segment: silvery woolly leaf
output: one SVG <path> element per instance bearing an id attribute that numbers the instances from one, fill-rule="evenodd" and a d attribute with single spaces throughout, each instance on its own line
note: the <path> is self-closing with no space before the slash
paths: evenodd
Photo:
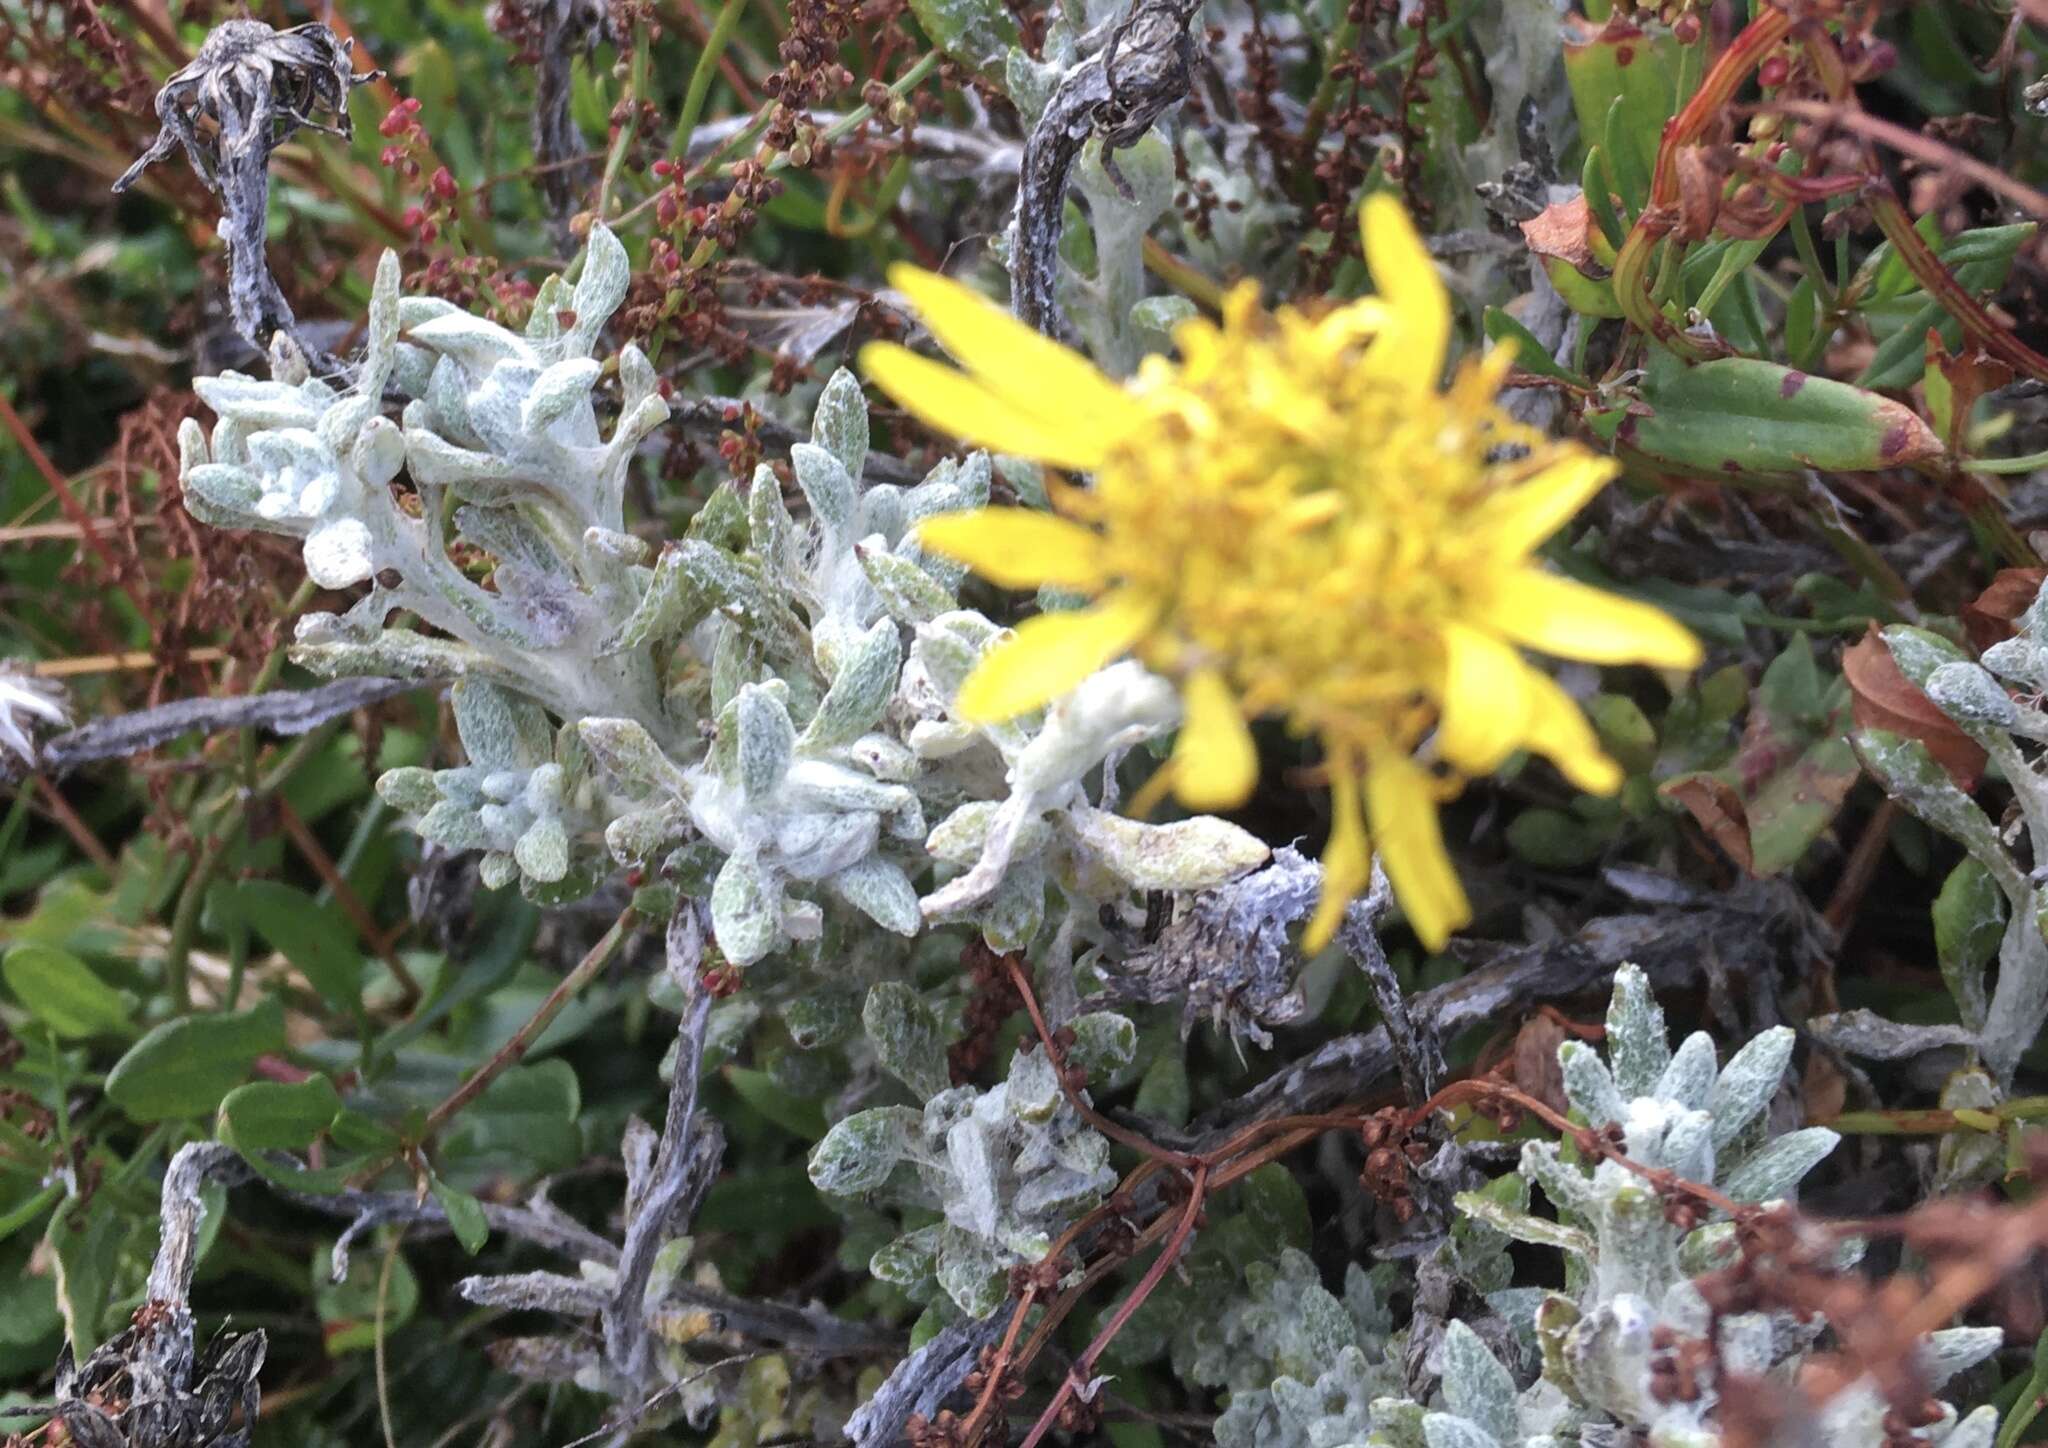
<path id="1" fill-rule="evenodd" d="M 895 692 L 902 661 L 901 645 L 895 622 L 885 619 L 877 621 L 848 648 L 820 706 L 803 734 L 802 743 L 806 749 L 828 749 L 847 744 L 867 733 L 881 718 Z"/>
<path id="2" fill-rule="evenodd" d="M 618 367 L 622 412 L 630 413 L 644 400 L 658 395 L 659 378 L 647 356 L 637 345 L 629 342 L 618 354 Z"/>
<path id="3" fill-rule="evenodd" d="M 771 467 L 764 463 L 757 466 L 749 485 L 746 498 L 749 541 L 771 575 L 780 575 L 786 571 L 790 562 L 790 540 L 794 531 L 794 522 L 782 497 L 780 481 Z"/>
<path id="4" fill-rule="evenodd" d="M 2009 694 L 1986 669 L 1972 661 L 1940 665 L 1929 677 L 1924 690 L 1939 709 L 1967 730 L 2010 730 L 2018 721 L 2018 710 Z"/>
<path id="5" fill-rule="evenodd" d="M 737 701 L 737 754 L 739 782 L 749 802 L 759 807 L 775 795 L 794 758 L 796 736 L 794 727 L 777 688 L 751 684 L 742 688 Z"/>
<path id="6" fill-rule="evenodd" d="M 826 882 L 839 896 L 885 929 L 906 937 L 916 934 L 923 921 L 915 889 L 901 869 L 890 861 L 872 855 L 867 858 L 832 875 Z"/>
<path id="7" fill-rule="evenodd" d="M 888 1106 L 863 1111 L 838 1121 L 811 1152 L 807 1167 L 809 1178 L 820 1191 L 843 1196 L 858 1195 L 877 1189 L 886 1181 L 898 1161 L 914 1148 L 921 1115 L 909 1107 Z"/>
<path id="8" fill-rule="evenodd" d="M 1270 848 L 1246 830 L 1208 815 L 1162 825 L 1145 824 L 1078 804 L 1056 818 L 1080 846 L 1090 852 L 1132 888 L 1142 890 L 1191 891 L 1218 886 L 1264 864 L 1271 856 Z"/>
<path id="9" fill-rule="evenodd" d="M 452 850 L 467 850 L 488 848 L 492 842 L 490 834 L 474 811 L 466 809 L 450 801 L 443 801 L 434 805 L 414 826 L 415 831 L 423 838 Z"/>
<path id="10" fill-rule="evenodd" d="M 794 473 L 815 517 L 832 538 L 844 539 L 852 527 L 856 492 L 854 481 L 840 461 L 826 449 L 810 443 L 798 443 L 791 446 L 790 455 Z M 836 546 L 828 541 L 827 548 Z"/>
<path id="11" fill-rule="evenodd" d="M 985 1317 L 999 1307 L 1006 1297 L 1000 1262 L 991 1246 L 960 1230 L 954 1228 L 943 1235 L 936 1271 L 940 1286 L 962 1312 L 975 1319 Z"/>
<path id="12" fill-rule="evenodd" d="M 535 704 L 487 682 L 465 678 L 454 685 L 450 692 L 459 737 L 470 763 L 487 772 L 504 770 L 525 771 L 550 760 L 553 750 L 553 736 L 545 715 Z"/>
<path id="13" fill-rule="evenodd" d="M 1454 1200 L 1458 1210 L 1475 1220 L 1515 1240 L 1556 1248 L 1590 1260 L 1594 1251 L 1594 1241 L 1587 1233 L 1554 1220 L 1511 1208 L 1480 1192 L 1460 1192 Z"/>
<path id="14" fill-rule="evenodd" d="M 1713 1141 L 1714 1123 L 1706 1111 L 1687 1110 L 1679 1113 L 1671 1120 L 1665 1133 L 1661 1153 L 1661 1165 L 1689 1181 L 1714 1182 L 1716 1155 Z"/>
<path id="15" fill-rule="evenodd" d="M 1714 1119 L 1713 1141 L 1717 1149 L 1727 1147 L 1764 1108 L 1781 1083 L 1791 1057 L 1795 1036 L 1789 1027 L 1777 1026 L 1762 1033 L 1744 1045 L 1721 1070 L 1706 1104 Z"/>
<path id="16" fill-rule="evenodd" d="M 1706 1107 L 1718 1074 L 1718 1058 L 1712 1038 L 1704 1032 L 1694 1032 L 1685 1039 L 1674 1053 L 1650 1095 L 1691 1108 Z"/>
<path id="17" fill-rule="evenodd" d="M 1663 1201 L 1652 1188 L 1631 1176 L 1628 1181 L 1610 1184 L 1603 1197 L 1596 1223 L 1597 1250 L 1596 1273 L 1601 1298 L 1610 1299 L 1622 1293 L 1633 1293 L 1650 1300 L 1657 1300 L 1681 1276 L 1677 1259 L 1677 1233 L 1665 1216 Z"/>
<path id="18" fill-rule="evenodd" d="M 374 571 L 373 539 L 367 526 L 357 519 L 344 517 L 320 522 L 309 531 L 301 552 L 309 578 L 320 587 L 330 589 L 346 588 L 370 578 Z"/>
<path id="19" fill-rule="evenodd" d="M 1834 1149 L 1840 1138 L 1836 1132 L 1824 1127 L 1806 1127 L 1774 1138 L 1727 1173 L 1719 1188 L 1735 1201 L 1749 1203 L 1789 1198 L 1799 1181 Z"/>
<path id="20" fill-rule="evenodd" d="M 1504 1444 L 1467 1419 L 1440 1412 L 1430 1412 L 1423 1419 L 1423 1433 L 1427 1448 L 1502 1448 Z"/>
<path id="21" fill-rule="evenodd" d="M 318 423 L 319 412 L 299 389 L 270 381 L 260 381 L 232 371 L 211 377 L 194 377 L 193 390 L 221 419 L 230 419 L 250 429 L 312 428 Z"/>
<path id="22" fill-rule="evenodd" d="M 926 842 L 926 851 L 939 863 L 961 867 L 973 865 L 980 857 L 1003 806 L 992 800 L 969 800 L 931 830 Z M 1038 854 L 1051 839 L 1051 828 L 1039 817 L 1034 815 L 1023 822 L 1012 845 L 1012 859 Z"/>
<path id="23" fill-rule="evenodd" d="M 1564 1088 L 1571 1105 L 1579 1111 L 1587 1123 L 1596 1128 L 1623 1121 L 1627 1114 L 1627 1106 L 1607 1066 L 1596 1051 L 1584 1042 L 1566 1041 L 1558 1047 L 1557 1057 L 1562 1071 Z"/>
<path id="24" fill-rule="evenodd" d="M 1973 1411 L 1951 1430 L 1948 1436 L 1941 1440 L 1941 1448 L 1992 1448 L 1998 1438 L 1999 1414 L 1995 1406 L 1985 1405 Z"/>
<path id="25" fill-rule="evenodd" d="M 485 377 L 499 362 L 512 361 L 532 364 L 535 359 L 531 349 L 516 335 L 489 320 L 461 311 L 451 311 L 428 320 L 411 325 L 407 330 L 409 340 L 455 360 L 477 377 Z"/>
<path id="26" fill-rule="evenodd" d="M 869 1272 L 879 1280 L 907 1288 L 915 1287 L 933 1276 L 943 1228 L 934 1226 L 905 1234 L 874 1252 L 869 1261 Z"/>
<path id="27" fill-rule="evenodd" d="M 880 534 L 874 534 L 854 546 L 855 557 L 891 619 L 898 623 L 914 627 L 928 623 L 958 606 L 951 592 L 916 563 L 888 551 Z"/>
<path id="28" fill-rule="evenodd" d="M 1987 1359 L 2003 1345 L 2003 1330 L 1996 1327 L 1959 1327 L 1938 1330 L 1929 1334 L 1916 1352 L 1916 1363 L 1924 1376 L 1928 1388 L 1938 1390 L 1956 1375 Z"/>
<path id="29" fill-rule="evenodd" d="M 2016 636 L 1992 645 L 1982 654 L 1980 662 L 1988 669 L 2031 693 L 2048 693 L 2048 651 L 2035 641 L 2024 636 Z"/>
<path id="30" fill-rule="evenodd" d="M 400 767 L 385 772 L 378 778 L 375 788 L 380 799 L 393 808 L 406 813 L 421 813 L 437 804 L 440 798 L 432 770 L 419 767 Z"/>
<path id="31" fill-rule="evenodd" d="M 382 417 L 371 417 L 356 435 L 349 452 L 350 466 L 364 484 L 372 488 L 382 488 L 396 477 L 405 464 L 405 447 L 403 434 L 397 425 Z"/>
<path id="32" fill-rule="evenodd" d="M 1028 949 L 1044 924 L 1046 905 L 1046 871 L 1043 855 L 1011 858 L 995 891 L 978 913 L 984 943 L 998 953 Z"/>
<path id="33" fill-rule="evenodd" d="M 1075 1017 L 1067 1024 L 1076 1037 L 1066 1052 L 1067 1059 L 1087 1072 L 1092 1079 L 1103 1080 L 1128 1066 L 1135 1057 L 1137 1041 L 1136 1027 L 1128 1018 L 1115 1012 L 1097 1011 Z"/>
<path id="34" fill-rule="evenodd" d="M 357 375 L 356 386 L 364 396 L 381 398 L 391 377 L 397 358 L 397 339 L 400 328 L 400 265 L 396 253 L 387 248 L 379 256 L 366 318 L 364 356 Z"/>
<path id="35" fill-rule="evenodd" d="M 583 269 L 574 290 L 571 306 L 577 317 L 562 339 L 559 355 L 566 357 L 587 357 L 600 332 L 625 297 L 631 277 L 630 261 L 624 247 L 602 222 L 592 224 L 583 260 Z"/>
<path id="36" fill-rule="evenodd" d="M 1050 1058 L 1043 1049 L 1020 1049 L 1013 1058 L 1006 1082 L 1007 1090 L 1005 1099 L 1009 1111 L 1020 1120 L 1032 1124 L 1049 1122 L 1059 1108 L 1062 1099 L 1060 1082 Z"/>
<path id="37" fill-rule="evenodd" d="M 721 952 L 736 966 L 748 966 L 774 949 L 781 938 L 780 923 L 781 893 L 751 855 L 733 854 L 720 870 L 712 888 L 711 907 L 714 934 Z"/>
<path id="38" fill-rule="evenodd" d="M 945 1056 L 946 1040 L 938 1016 L 915 988 L 901 981 L 883 981 L 871 987 L 862 1011 L 863 1026 L 881 1065 L 924 1099 L 933 1096 L 947 1088 L 950 1079 Z"/>
<path id="39" fill-rule="evenodd" d="M 1598 1205 L 1592 1184 L 1584 1173 L 1562 1161 L 1556 1142 L 1532 1141 L 1524 1144 L 1520 1158 L 1520 1171 L 1543 1191 L 1560 1211 L 1567 1211 L 1581 1218 L 1590 1218 Z"/>
<path id="40" fill-rule="evenodd" d="M 582 719 L 577 726 L 579 741 L 605 770 L 623 784 L 640 789 L 657 791 L 679 800 L 687 797 L 688 783 L 684 772 L 670 761 L 643 725 L 631 719 Z"/>
<path id="41" fill-rule="evenodd" d="M 558 818 L 550 816 L 538 820 L 520 836 L 513 849 L 514 859 L 526 876 L 542 883 L 557 883 L 567 876 L 569 865 L 569 842 L 565 827 Z"/>
<path id="42" fill-rule="evenodd" d="M 651 574 L 645 590 L 627 618 L 597 646 L 598 656 L 604 657 L 639 648 L 653 640 L 675 635 L 698 620 L 684 621 L 686 607 L 692 593 L 681 550 L 672 545 L 664 548 Z"/>
<path id="43" fill-rule="evenodd" d="M 1442 1384 L 1446 1405 L 1451 1412 L 1477 1425 L 1486 1435 L 1507 1444 L 1516 1438 L 1516 1388 L 1511 1375 L 1466 1323 L 1453 1320 L 1446 1329 L 1443 1345 Z"/>
<path id="44" fill-rule="evenodd" d="M 1647 975 L 1632 962 L 1617 968 L 1607 1020 L 1606 1052 L 1618 1087 L 1625 1098 L 1651 1094 L 1671 1058 L 1663 1014 L 1650 990 Z"/>
<path id="45" fill-rule="evenodd" d="M 773 836 L 777 866 L 796 880 L 821 880 L 854 866 L 873 852 L 879 837 L 879 817 L 871 811 L 822 811 L 783 814 Z"/>
<path id="46" fill-rule="evenodd" d="M 530 436 L 538 436 L 587 400 L 601 372 L 600 364 L 590 358 L 567 358 L 546 368 L 533 381 L 520 404 L 520 428 Z"/>
<path id="47" fill-rule="evenodd" d="M 485 854 L 478 862 L 479 880 L 488 889 L 501 889 L 519 880 L 520 872 L 516 862 L 509 853 L 494 850 Z"/>
<path id="48" fill-rule="evenodd" d="M 945 1134 L 946 1159 L 954 1177 L 956 1189 L 943 1203 L 948 1222 L 982 1239 L 994 1238 L 998 1223 L 1000 1206 L 997 1197 L 999 1183 L 996 1147 L 990 1128 L 973 1115 L 953 1124 Z"/>
<path id="49" fill-rule="evenodd" d="M 860 384 L 850 371 L 842 367 L 835 371 L 820 394 L 813 416 L 812 442 L 830 453 L 851 479 L 859 479 L 864 468 L 869 446 L 869 416 Z"/>
<path id="50" fill-rule="evenodd" d="M 1165 732 L 1179 720 L 1179 699 L 1171 684 L 1129 659 L 1101 669 L 1049 706 L 1042 729 L 1017 758 L 1010 775 L 1015 790 L 1050 793 L 1077 781 L 1113 750 L 1128 747 Z"/>
<path id="51" fill-rule="evenodd" d="M 263 492 L 259 479 L 246 468 L 224 463 L 201 463 L 186 470 L 181 479 L 189 505 L 196 504 L 211 515 L 201 518 L 212 526 L 252 526 L 272 530 L 274 526 L 255 512 Z M 215 522 L 215 515 L 225 521 Z"/>
<path id="52" fill-rule="evenodd" d="M 607 849 L 616 863 L 628 867 L 644 863 L 670 843 L 686 834 L 689 823 L 687 813 L 673 803 L 664 803 L 647 809 L 631 810 L 618 815 L 607 824 L 604 834 Z"/>

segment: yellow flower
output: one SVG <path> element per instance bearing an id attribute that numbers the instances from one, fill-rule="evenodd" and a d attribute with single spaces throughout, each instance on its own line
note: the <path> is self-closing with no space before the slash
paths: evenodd
<path id="1" fill-rule="evenodd" d="M 982 446 L 1093 474 L 1093 487 L 1057 490 L 1058 513 L 994 506 L 926 519 L 920 542 L 1008 587 L 1051 585 L 1090 597 L 1089 607 L 1031 617 L 985 658 L 955 701 L 962 717 L 993 722 L 1039 707 L 1126 652 L 1180 682 L 1185 720 L 1169 768 L 1176 795 L 1192 809 L 1229 809 L 1249 796 L 1258 766 L 1246 719 L 1276 715 L 1323 747 L 1334 809 L 1323 895 L 1305 942 L 1318 949 L 1370 876 L 1373 841 L 1413 928 L 1437 949 L 1471 912 L 1442 840 L 1437 804 L 1524 747 L 1547 756 L 1580 789 L 1611 794 L 1623 778 L 1574 702 L 1518 647 L 1579 660 L 1692 668 L 1701 658 L 1696 640 L 1660 611 L 1556 576 L 1532 554 L 1618 471 L 1613 461 L 1515 422 L 1495 400 L 1511 359 L 1505 347 L 1463 364 L 1441 389 L 1451 325 L 1449 299 L 1406 213 L 1390 196 L 1374 195 L 1362 207 L 1363 242 L 1379 294 L 1318 315 L 1287 307 L 1265 314 L 1250 283 L 1229 294 L 1221 326 L 1193 320 L 1177 328 L 1178 362 L 1151 356 L 1127 388 L 955 282 L 905 266 L 890 275 L 964 372 L 880 342 L 861 354 L 869 378 L 927 425 Z"/>

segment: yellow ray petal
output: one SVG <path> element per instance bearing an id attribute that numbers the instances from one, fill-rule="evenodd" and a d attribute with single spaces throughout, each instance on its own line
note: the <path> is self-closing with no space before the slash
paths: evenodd
<path id="1" fill-rule="evenodd" d="M 1575 449 L 1539 473 L 1483 505 L 1472 520 L 1474 528 L 1487 539 L 1487 545 L 1499 559 L 1524 558 L 1572 518 L 1620 471 L 1620 464 L 1609 457 Z"/>
<path id="2" fill-rule="evenodd" d="M 1574 786 L 1591 794 L 1610 795 L 1620 788 L 1625 775 L 1620 766 L 1601 749 L 1598 736 L 1577 704 L 1552 679 L 1532 669 L 1528 672 L 1532 706 L 1527 737 L 1528 746 L 1547 756 Z"/>
<path id="3" fill-rule="evenodd" d="M 1092 530 L 1048 512 L 1023 507 L 988 506 L 977 509 L 932 515 L 916 524 L 917 542 L 928 551 L 966 564 L 983 577 L 1005 587 L 1024 588 L 1048 585 L 1091 592 L 1103 584 L 1101 541 Z"/>
<path id="4" fill-rule="evenodd" d="M 1191 674 L 1183 685 L 1184 720 L 1173 755 L 1175 794 L 1190 809 L 1206 811 L 1228 810 L 1244 803 L 1256 783 L 1258 764 L 1254 743 L 1241 709 L 1223 676 L 1213 669 L 1200 669 Z"/>
<path id="5" fill-rule="evenodd" d="M 1366 784 L 1370 825 L 1393 890 L 1417 935 L 1431 951 L 1445 946 L 1452 931 L 1470 921 L 1470 906 L 1443 843 L 1436 803 L 1427 773 L 1405 754 L 1387 752 L 1371 757 Z"/>
<path id="6" fill-rule="evenodd" d="M 1511 639 L 1556 656 L 1598 663 L 1636 663 L 1679 669 L 1695 668 L 1704 654 L 1692 634 L 1659 609 L 1529 567 L 1509 568 L 1495 581 L 1480 618 L 1475 619 Z"/>
<path id="7" fill-rule="evenodd" d="M 1038 333 L 972 289 L 944 276 L 900 263 L 889 270 L 889 283 L 911 301 L 919 316 L 942 346 L 982 383 L 1020 408 L 1055 424 L 1087 430 L 1105 443 L 1138 416 L 1129 395 L 1079 354 Z"/>
<path id="8" fill-rule="evenodd" d="M 954 715 L 969 722 L 992 723 L 1010 719 L 1059 697 L 1130 648 L 1158 616 L 1158 604 L 1130 590 L 1118 590 L 1088 609 L 1042 614 L 1023 622 L 1009 639 L 993 647 L 963 684 L 954 703 Z"/>
<path id="9" fill-rule="evenodd" d="M 1410 378 L 1420 386 L 1434 388 L 1440 380 L 1447 351 L 1451 322 L 1448 294 L 1422 241 L 1402 204 L 1389 192 L 1369 194 L 1361 208 L 1361 228 L 1365 257 L 1388 315 L 1368 355 L 1368 363 L 1389 369 L 1386 375 Z"/>
<path id="10" fill-rule="evenodd" d="M 1483 774 L 1496 768 L 1525 740 L 1531 714 L 1530 670 L 1512 647 L 1490 632 L 1454 623 L 1441 630 L 1447 659 L 1441 702 L 1443 716 L 1437 744 L 1446 759 L 1468 774 Z"/>
<path id="11" fill-rule="evenodd" d="M 1334 756 L 1331 761 L 1332 826 L 1321 861 L 1324 876 L 1317 908 L 1303 935 L 1302 948 L 1305 955 L 1320 951 L 1333 936 L 1350 902 L 1364 890 L 1370 879 L 1371 856 L 1355 771 L 1349 760 Z"/>
<path id="12" fill-rule="evenodd" d="M 994 450 L 1078 469 L 1092 469 L 1100 463 L 1103 450 L 1100 439 L 1081 427 L 1061 428 L 999 396 L 975 378 L 892 343 L 874 342 L 863 347 L 858 357 L 863 373 L 908 412 L 937 431 Z"/>

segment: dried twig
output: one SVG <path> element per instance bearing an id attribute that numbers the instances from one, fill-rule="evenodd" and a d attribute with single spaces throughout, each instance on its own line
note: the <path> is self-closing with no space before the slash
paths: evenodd
<path id="1" fill-rule="evenodd" d="M 301 735 L 334 718 L 422 687 L 422 681 L 381 678 L 349 678 L 304 690 L 279 690 L 242 696 L 192 698 L 94 721 L 44 742 L 38 754 L 39 765 L 59 776 L 86 763 L 141 753 L 196 729 L 211 733 L 256 726 L 281 736 Z"/>
<path id="2" fill-rule="evenodd" d="M 1185 97 L 1191 84 L 1192 46 L 1187 27 L 1200 6 L 1187 0 L 1136 0 L 1111 32 L 1105 49 L 1079 62 L 1063 76 L 1025 145 L 1017 208 L 1015 244 L 1011 262 L 1013 312 L 1034 329 L 1056 337 L 1062 326 L 1055 285 L 1067 187 L 1082 147 L 1093 136 L 1101 136 L 1103 168 L 1122 193 L 1130 193 L 1113 160 L 1114 150 L 1134 145 L 1165 112 Z"/>

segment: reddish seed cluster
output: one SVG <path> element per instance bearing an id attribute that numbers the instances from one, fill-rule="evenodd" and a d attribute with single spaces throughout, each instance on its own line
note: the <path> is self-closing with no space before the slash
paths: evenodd
<path id="1" fill-rule="evenodd" d="M 1359 1132 L 1367 1154 L 1360 1182 L 1373 1197 L 1389 1207 L 1398 1222 L 1409 1222 L 1418 1209 L 1412 1197 L 1411 1172 L 1429 1157 L 1426 1145 L 1406 1135 L 1405 1113 L 1398 1107 L 1387 1107 L 1364 1120 Z"/>
<path id="2" fill-rule="evenodd" d="M 380 164 L 389 169 L 394 169 L 407 179 L 415 180 L 419 177 L 421 168 L 415 152 L 424 148 L 428 137 L 418 117 L 423 104 L 417 97 L 407 97 L 398 101 L 379 123 L 379 134 L 393 144 L 385 145 L 380 154 Z"/>

